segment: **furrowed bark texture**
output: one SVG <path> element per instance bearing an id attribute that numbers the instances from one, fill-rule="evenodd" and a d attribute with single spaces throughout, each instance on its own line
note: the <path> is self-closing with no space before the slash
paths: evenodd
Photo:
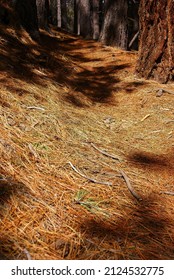
<path id="1" fill-rule="evenodd" d="M 136 69 L 136 71 L 141 77 L 154 79 L 162 83 L 165 83 L 174 79 L 174 0 L 141 0 L 140 3 L 139 15 L 140 17 L 140 34 L 139 53 L 139 57 Z"/>

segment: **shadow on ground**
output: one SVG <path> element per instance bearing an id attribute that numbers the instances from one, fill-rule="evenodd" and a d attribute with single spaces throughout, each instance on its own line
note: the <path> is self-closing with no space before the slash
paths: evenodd
<path id="1" fill-rule="evenodd" d="M 131 165 L 136 166 L 139 168 L 141 168 L 147 170 L 149 173 L 150 175 L 150 172 L 158 172 L 162 177 L 165 173 L 166 178 L 173 178 L 174 166 L 174 162 L 173 151 L 170 151 L 166 154 L 159 154 L 157 155 L 153 153 L 141 151 L 137 151 L 135 152 L 130 154 L 127 158 Z"/>
<path id="2" fill-rule="evenodd" d="M 0 31 L 1 44 L 0 45 L 0 73 L 2 74 L 0 78 L 0 83 L 6 84 L 14 94 L 28 94 L 24 90 L 20 91 L 11 80 L 13 78 L 35 84 L 48 86 L 47 85 L 50 81 L 54 84 L 65 84 L 74 90 L 64 96 L 64 100 L 75 106 L 85 107 L 85 102 L 83 102 L 83 96 L 93 103 L 94 102 L 105 103 L 111 103 L 113 92 L 117 92 L 120 88 L 119 84 L 120 80 L 118 72 L 130 66 L 126 62 L 125 64 L 117 65 L 117 57 L 115 57 L 115 61 L 110 65 L 106 65 L 103 60 L 103 67 L 96 67 L 92 69 L 82 68 L 81 66 L 80 71 L 76 70 L 81 62 L 92 62 L 101 61 L 105 58 L 98 59 L 85 57 L 84 50 L 94 52 L 100 47 L 96 42 L 92 41 L 83 40 L 78 37 L 73 36 L 64 32 L 56 32 L 56 36 L 43 31 L 40 33 L 40 42 L 35 42 L 28 38 L 26 42 L 22 30 L 15 30 L 2 25 Z M 142 83 L 130 84 L 125 84 L 125 89 L 129 92 L 142 85 Z M 106 51 L 103 46 L 103 51 Z"/>
<path id="3" fill-rule="evenodd" d="M 86 240 L 93 241 L 93 247 L 96 246 L 96 240 L 101 240 L 100 250 L 96 247 L 96 259 L 102 259 L 102 249 L 106 254 L 107 248 L 106 244 L 108 244 L 108 257 L 110 254 L 110 259 L 174 259 L 174 248 L 172 236 L 174 223 L 173 222 L 173 218 L 169 218 L 165 211 L 165 207 L 159 207 L 159 200 L 161 201 L 161 205 L 165 205 L 165 201 L 159 196 L 157 201 L 152 197 L 148 197 L 138 204 L 135 204 L 131 211 L 125 217 L 107 222 L 99 221 L 92 219 L 88 219 L 88 218 L 81 223 L 81 230 Z M 102 240 L 105 245 L 102 247 Z M 116 248 L 120 247 L 120 251 Z M 110 247 L 114 250 L 109 250 Z"/>
<path id="4" fill-rule="evenodd" d="M 5 221 L 4 217 L 9 214 L 8 213 L 9 209 L 10 211 L 11 197 L 15 196 L 22 192 L 22 193 L 26 193 L 25 186 L 19 182 L 16 181 L 0 170 L 0 226 L 0 260 L 9 260 L 14 259 L 14 254 L 19 260 L 21 255 L 21 257 L 25 257 L 27 256 L 22 256 L 22 252 L 19 251 L 17 252 L 14 245 L 14 242 L 9 235 L 7 235 L 5 231 L 1 229 L 3 229 L 3 224 Z"/>

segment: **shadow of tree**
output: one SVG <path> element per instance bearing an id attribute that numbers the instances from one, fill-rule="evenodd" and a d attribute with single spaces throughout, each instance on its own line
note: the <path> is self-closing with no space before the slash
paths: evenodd
<path id="1" fill-rule="evenodd" d="M 3 228 L 3 223 L 5 222 L 4 218 L 7 214 L 8 210 L 10 209 L 11 197 L 15 195 L 15 197 L 19 193 L 25 193 L 26 189 L 24 185 L 10 177 L 6 174 L 0 170 L 0 226 L 0 260 L 7 260 L 14 259 L 14 255 L 20 255 L 18 254 L 22 252 L 17 252 L 14 245 L 14 242 L 11 237 L 7 234 L 5 232 Z"/>
<path id="2" fill-rule="evenodd" d="M 167 176 L 172 176 L 174 169 L 173 164 L 174 162 L 173 153 L 167 154 L 162 154 L 157 155 L 153 153 L 141 151 L 139 151 L 134 152 L 127 157 L 130 163 L 131 164 L 139 167 L 144 169 L 148 169 L 149 171 L 160 172 L 161 175 L 165 173 L 169 175 Z"/>
<path id="3" fill-rule="evenodd" d="M 116 92 L 120 89 L 119 82 L 120 84 L 119 71 L 129 67 L 129 63 L 125 63 L 118 65 L 116 59 L 110 65 L 106 65 L 102 67 L 95 67 L 91 69 L 79 67 L 81 68 L 80 72 L 76 71 L 75 69 L 78 64 L 84 62 L 94 62 L 101 61 L 105 58 L 90 58 L 85 56 L 84 51 L 91 51 L 95 53 L 99 46 L 96 42 L 84 40 L 62 32 L 58 35 L 51 35 L 44 31 L 41 31 L 39 42 L 35 42 L 29 39 L 25 42 L 22 31 L 11 29 L 5 26 L 1 26 L 0 33 L 1 42 L 0 65 L 0 72 L 3 73 L 0 82 L 9 86 L 14 93 L 27 94 L 24 90 L 15 89 L 14 85 L 11 85 L 11 77 L 15 78 L 19 80 L 46 86 L 49 80 L 56 84 L 65 84 L 70 87 L 75 88 L 74 93 L 65 94 L 64 99 L 68 102 L 75 106 L 85 106 L 85 103 L 82 98 L 80 100 L 77 93 L 78 91 L 91 102 L 108 103 L 109 105 L 112 101 L 113 91 Z M 125 85 L 127 91 L 131 90 L 135 87 L 142 86 L 141 82 L 134 85 Z M 102 51 L 106 51 L 104 46 Z"/>
<path id="4" fill-rule="evenodd" d="M 146 85 L 148 82 L 144 81 L 134 81 L 132 82 L 124 83 L 124 86 L 126 93 L 130 93 L 129 94 L 133 92 L 138 88 L 140 88 Z"/>
<path id="5" fill-rule="evenodd" d="M 155 199 L 152 197 L 148 197 L 138 204 L 134 204 L 131 211 L 128 210 L 124 217 L 115 220 L 103 221 L 99 221 L 92 219 L 88 219 L 88 218 L 81 223 L 81 230 L 85 240 L 95 241 L 93 246 L 96 246 L 96 239 L 101 241 L 100 248 L 100 254 L 96 254 L 96 259 L 102 259 L 102 250 L 107 250 L 107 243 L 109 248 L 120 248 L 120 251 L 115 250 L 115 252 L 108 249 L 110 255 L 110 259 L 160 259 L 174 259 L 174 249 L 172 236 L 174 223 L 172 218 L 169 217 L 165 211 L 164 207 L 159 206 L 159 199 L 162 206 L 166 202 L 161 200 L 162 198 Z M 104 239 L 104 246 L 102 249 L 102 242 Z"/>

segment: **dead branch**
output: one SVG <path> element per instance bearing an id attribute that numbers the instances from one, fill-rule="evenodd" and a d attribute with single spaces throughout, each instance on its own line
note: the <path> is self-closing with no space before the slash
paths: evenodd
<path id="1" fill-rule="evenodd" d="M 162 192 L 160 192 L 160 194 L 164 194 L 174 196 L 174 192 L 166 191 Z"/>
<path id="2" fill-rule="evenodd" d="M 26 255 L 28 260 L 32 260 L 31 256 L 27 249 L 24 249 L 23 251 Z"/>
<path id="3" fill-rule="evenodd" d="M 152 115 L 148 114 L 146 116 L 141 119 L 141 123 L 142 122 L 151 116 Z"/>
<path id="4" fill-rule="evenodd" d="M 29 109 L 33 109 L 38 110 L 45 111 L 45 109 L 41 107 L 33 106 L 29 106 L 25 108 Z"/>
<path id="5" fill-rule="evenodd" d="M 32 145 L 33 144 L 28 144 L 28 147 L 30 151 L 34 156 L 37 160 L 39 157 Z"/>
<path id="6" fill-rule="evenodd" d="M 162 94 L 164 92 L 168 93 L 169 94 L 174 94 L 174 91 L 171 91 L 164 88 L 159 88 L 158 91 L 159 92 Z"/>
<path id="7" fill-rule="evenodd" d="M 131 193 L 138 201 L 142 200 L 142 198 L 135 192 L 130 183 L 129 179 L 125 173 L 121 170 L 120 171 L 120 172 L 126 183 L 128 188 Z"/>
<path id="8" fill-rule="evenodd" d="M 174 120 L 169 120 L 165 123 L 167 124 L 171 122 L 174 122 Z"/>
<path id="9" fill-rule="evenodd" d="M 112 155 L 108 153 L 103 150 L 102 150 L 97 147 L 92 143 L 90 143 L 92 147 L 98 151 L 102 154 L 113 159 L 121 161 L 121 160 L 118 156 Z"/>
<path id="10" fill-rule="evenodd" d="M 132 46 L 134 42 L 137 38 L 139 34 L 139 31 L 137 32 L 136 33 L 131 40 L 128 46 L 130 49 L 131 47 Z"/>
<path id="11" fill-rule="evenodd" d="M 90 177 L 89 177 L 77 170 L 75 166 L 70 162 L 68 162 L 74 171 L 82 177 L 94 183 L 101 184 L 105 185 L 112 186 L 112 183 L 108 182 L 100 181 L 98 181 Z"/>
<path id="12" fill-rule="evenodd" d="M 156 94 L 156 97 L 161 97 L 163 94 L 163 89 L 159 89 Z"/>

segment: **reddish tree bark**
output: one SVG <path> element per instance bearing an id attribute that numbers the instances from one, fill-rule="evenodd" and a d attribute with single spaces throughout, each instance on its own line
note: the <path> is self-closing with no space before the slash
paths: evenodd
<path id="1" fill-rule="evenodd" d="M 174 79 L 174 1 L 170 0 L 141 0 L 140 5 L 139 13 L 140 19 L 140 32 L 139 53 L 139 57 L 136 69 L 136 72 L 142 77 L 148 78 L 152 78 L 161 82 L 165 83 Z"/>

